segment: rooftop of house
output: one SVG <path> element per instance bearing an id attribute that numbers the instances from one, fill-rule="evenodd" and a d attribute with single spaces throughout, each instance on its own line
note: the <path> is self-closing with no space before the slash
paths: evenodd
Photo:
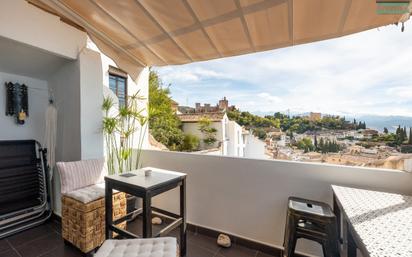
<path id="1" fill-rule="evenodd" d="M 180 114 L 178 115 L 179 119 L 183 122 L 197 122 L 200 120 L 205 118 L 215 122 L 221 121 L 224 117 L 225 113 L 223 112 L 212 112 L 208 113 L 198 113 Z"/>

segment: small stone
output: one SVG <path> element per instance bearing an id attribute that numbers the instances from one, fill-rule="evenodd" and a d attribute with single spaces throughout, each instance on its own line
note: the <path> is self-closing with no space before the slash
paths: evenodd
<path id="1" fill-rule="evenodd" d="M 158 217 L 154 217 L 153 219 L 152 217 L 152 224 L 155 225 L 161 225 L 162 223 L 162 219 Z"/>
<path id="2" fill-rule="evenodd" d="M 220 246 L 227 248 L 231 246 L 231 240 L 229 236 L 224 234 L 219 234 L 217 241 L 217 244 Z"/>

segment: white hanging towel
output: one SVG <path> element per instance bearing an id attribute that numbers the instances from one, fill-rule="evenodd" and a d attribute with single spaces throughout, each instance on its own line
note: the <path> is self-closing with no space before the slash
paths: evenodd
<path id="1" fill-rule="evenodd" d="M 46 110 L 45 118 L 46 124 L 45 131 L 45 135 L 44 139 L 43 146 L 47 148 L 47 161 L 50 168 L 50 172 L 53 168 L 55 164 L 55 152 L 56 144 L 57 122 L 57 111 L 56 107 L 52 104 L 49 104 Z"/>

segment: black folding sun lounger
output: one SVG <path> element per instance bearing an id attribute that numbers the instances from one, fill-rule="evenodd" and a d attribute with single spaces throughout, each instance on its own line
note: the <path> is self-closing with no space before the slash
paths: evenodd
<path id="1" fill-rule="evenodd" d="M 0 238 L 2 238 L 45 222 L 51 215 L 50 202 L 48 192 L 47 174 L 46 149 L 41 148 L 40 144 L 34 140 L 17 140 L 15 141 L 0 141 Z"/>

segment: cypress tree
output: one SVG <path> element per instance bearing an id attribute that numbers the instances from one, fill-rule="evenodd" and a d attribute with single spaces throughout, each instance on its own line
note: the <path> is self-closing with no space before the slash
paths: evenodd
<path id="1" fill-rule="evenodd" d="M 410 126 L 409 137 L 408 144 L 411 145 L 412 145 L 412 129 Z"/>
<path id="2" fill-rule="evenodd" d="M 322 152 L 323 152 L 324 144 L 324 140 L 321 136 L 319 143 L 319 146 L 317 150 L 321 151 Z"/>

